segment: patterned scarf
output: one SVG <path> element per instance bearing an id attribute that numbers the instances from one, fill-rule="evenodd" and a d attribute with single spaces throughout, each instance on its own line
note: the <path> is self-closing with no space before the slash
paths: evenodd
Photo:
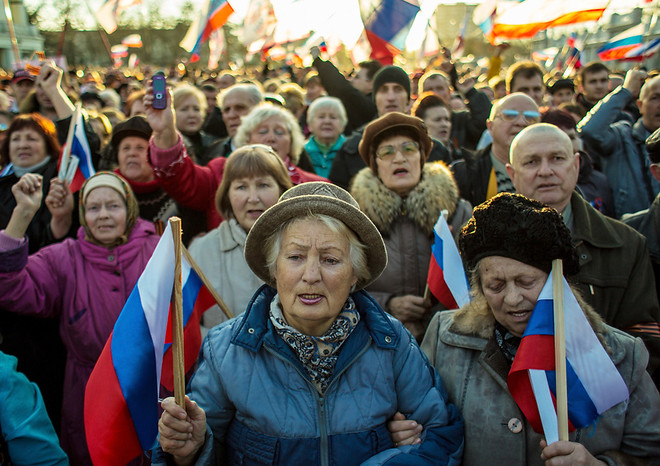
<path id="1" fill-rule="evenodd" d="M 319 337 L 302 334 L 288 324 L 283 316 L 278 295 L 271 301 L 270 312 L 270 319 L 278 334 L 295 352 L 320 394 L 324 393 L 328 386 L 328 382 L 334 371 L 341 346 L 350 335 L 360 320 L 359 314 L 355 307 L 354 301 L 349 297 L 340 313 L 326 333 Z"/>
<path id="2" fill-rule="evenodd" d="M 515 356 L 521 340 L 522 339 L 513 335 L 503 326 L 498 322 L 495 323 L 495 336 L 497 344 L 502 351 L 505 357 L 510 364 L 513 362 Z"/>

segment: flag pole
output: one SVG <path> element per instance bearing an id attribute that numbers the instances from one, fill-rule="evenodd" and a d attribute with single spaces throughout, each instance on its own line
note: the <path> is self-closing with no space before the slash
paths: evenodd
<path id="1" fill-rule="evenodd" d="M 212 296 L 224 314 L 230 319 L 235 317 L 224 301 L 210 283 L 208 279 L 198 265 L 194 260 L 185 246 L 183 246 L 182 251 L 185 258 L 200 278 L 204 285 Z"/>
<path id="2" fill-rule="evenodd" d="M 560 441 L 568 441 L 568 420 L 567 397 L 566 366 L 565 323 L 564 319 L 563 272 L 563 264 L 561 259 L 555 259 L 552 263 L 553 295 L 554 307 L 554 323 L 555 335 L 554 339 L 555 353 L 556 389 L 556 398 L 558 429 L 558 437 Z"/>
<path id="3" fill-rule="evenodd" d="M 169 219 L 174 241 L 175 262 L 173 296 L 171 308 L 173 364 L 174 393 L 176 403 L 185 409 L 185 378 L 183 328 L 182 295 L 181 258 L 181 220 L 177 217 L 173 217 Z"/>
<path id="4" fill-rule="evenodd" d="M 60 166 L 58 174 L 58 178 L 61 180 L 65 180 L 68 169 L 69 161 L 71 152 L 73 139 L 75 132 L 75 127 L 80 115 L 81 111 L 81 101 L 75 104 L 75 109 L 72 115 L 64 150 L 60 162 Z"/>

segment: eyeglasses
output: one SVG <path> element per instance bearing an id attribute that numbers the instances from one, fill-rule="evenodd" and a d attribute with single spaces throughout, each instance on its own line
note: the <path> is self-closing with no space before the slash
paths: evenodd
<path id="1" fill-rule="evenodd" d="M 389 161 L 393 160 L 396 153 L 400 152 L 404 157 L 409 158 L 413 156 L 419 152 L 419 143 L 411 141 L 406 141 L 397 146 L 392 145 L 388 145 L 379 147 L 376 151 L 376 157 L 380 159 L 385 161 Z"/>
<path id="2" fill-rule="evenodd" d="M 525 111 L 521 112 L 517 110 L 511 109 L 503 109 L 498 116 L 502 117 L 503 120 L 510 122 L 514 121 L 522 114 L 525 123 L 536 123 L 540 121 L 540 113 L 537 111 Z"/>

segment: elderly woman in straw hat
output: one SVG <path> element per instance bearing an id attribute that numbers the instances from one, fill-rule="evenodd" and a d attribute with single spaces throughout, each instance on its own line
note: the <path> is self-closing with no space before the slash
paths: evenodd
<path id="1" fill-rule="evenodd" d="M 593 425 L 580 428 L 570 434 L 570 441 L 558 441 L 547 446 L 543 434 L 535 432 L 507 388 L 507 378 L 520 343 L 550 271 L 552 260 L 562 259 L 566 276 L 578 271 L 578 260 L 569 230 L 555 210 L 519 195 L 501 194 L 474 209 L 473 217 L 461 232 L 459 247 L 471 274 L 473 300 L 460 310 L 438 313 L 431 322 L 422 346 L 446 384 L 451 401 L 457 404 L 465 420 L 465 447 L 463 463 L 467 465 L 498 464 L 648 464 L 656 464 L 660 456 L 660 398 L 646 369 L 648 354 L 641 340 L 604 324 L 596 313 L 578 299 L 590 325 L 620 374 L 630 394 L 629 398 L 604 411 Z M 604 383 L 604 369 L 596 367 L 598 383 Z M 570 360 L 579 359 L 566 349 Z M 484 445 L 497 445 L 497 448 L 484 448 Z M 566 320 L 567 327 L 577 323 Z M 575 396 L 569 390 L 569 399 Z"/>
<path id="2" fill-rule="evenodd" d="M 162 402 L 163 412 L 159 424 L 160 451 L 156 451 L 154 461 L 206 464 L 217 454 L 225 464 L 382 464 L 457 464 L 462 452 L 463 428 L 457 409 L 446 402 L 441 383 L 409 333 L 362 289 L 379 276 L 388 261 L 382 237 L 346 191 L 331 184 L 313 182 L 300 185 L 285 192 L 279 202 L 261 215 L 250 230 L 244 250 L 249 267 L 267 283 L 257 291 L 244 314 L 211 330 L 204 343 L 199 367 L 189 385 L 184 409 L 169 398 Z M 386 424 L 398 410 L 428 424 L 422 443 L 396 447 L 389 435 Z"/>
<path id="3" fill-rule="evenodd" d="M 59 320 L 60 335 L 67 352 L 66 369 L 63 389 L 61 442 L 73 465 L 91 464 L 86 443 L 83 416 L 85 386 L 95 364 L 129 295 L 152 254 L 159 239 L 152 224 L 138 217 L 138 204 L 128 182 L 112 172 L 99 172 L 84 183 L 80 192 L 80 228 L 76 239 L 69 239 L 43 248 L 28 257 L 27 227 L 41 203 L 43 178 L 36 174 L 27 174 L 12 188 L 16 201 L 14 213 L 6 229 L 0 232 L 0 306 L 12 312 Z M 45 203 L 55 216 L 73 208 L 73 201 L 58 207 L 48 197 Z"/>

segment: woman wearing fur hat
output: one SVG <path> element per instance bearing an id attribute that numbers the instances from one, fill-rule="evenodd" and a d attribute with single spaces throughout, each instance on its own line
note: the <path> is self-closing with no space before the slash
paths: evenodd
<path id="1" fill-rule="evenodd" d="M 159 445 L 168 455 L 159 450 L 154 455 L 152 464 L 212 464 L 215 460 L 223 464 L 259 464 L 282 465 L 314 464 L 353 465 L 402 464 L 429 465 L 458 464 L 462 449 L 462 423 L 455 407 L 446 403 L 440 381 L 412 337 L 397 320 L 385 313 L 363 289 L 380 275 L 387 262 L 387 253 L 379 232 L 346 191 L 329 183 L 313 182 L 298 185 L 285 192 L 278 202 L 257 218 L 245 241 L 245 258 L 252 271 L 266 283 L 256 293 L 242 315 L 211 330 L 204 342 L 199 366 L 188 387 L 185 409 L 167 397 L 159 424 Z M 387 422 L 398 410 L 421 418 L 429 426 L 422 441 L 412 445 L 394 445 L 387 430 Z"/>
<path id="2" fill-rule="evenodd" d="M 393 111 L 373 121 L 366 128 L 358 150 L 367 166 L 356 175 L 352 183 L 351 192 L 363 211 L 377 227 L 383 236 L 388 251 L 389 263 L 382 275 L 367 289 L 383 308 L 401 321 L 420 342 L 432 315 L 431 303 L 423 298 L 433 241 L 433 228 L 444 209 L 448 214 L 448 221 L 456 235 L 460 228 L 470 217 L 472 209 L 468 202 L 460 198 L 457 186 L 447 166 L 442 162 L 425 163 L 433 145 L 422 119 Z"/>
<path id="3" fill-rule="evenodd" d="M 562 259 L 564 273 L 569 276 L 577 272 L 579 265 L 569 230 L 555 210 L 519 195 L 503 193 L 475 208 L 474 215 L 462 231 L 459 242 L 461 253 L 471 275 L 473 300 L 460 310 L 438 313 L 431 322 L 422 347 L 442 377 L 452 402 L 457 404 L 465 419 L 465 449 L 462 462 L 467 465 L 498 464 L 656 464 L 660 456 L 660 396 L 646 370 L 648 354 L 641 340 L 609 326 L 574 293 L 592 328 L 628 388 L 629 398 L 604 411 L 594 424 L 572 431 L 569 441 L 559 441 L 547 445 L 543 435 L 535 432 L 507 388 L 507 378 L 523 336 L 549 274 L 553 259 Z M 604 384 L 599 366 L 596 370 L 599 384 Z M 571 355 L 567 347 L 568 359 L 577 360 L 579 355 Z M 576 324 L 567 319 L 566 327 Z"/>
<path id="4" fill-rule="evenodd" d="M 28 256 L 27 228 L 42 200 L 42 176 L 35 174 L 25 174 L 13 188 L 16 204 L 12 217 L 5 230 L 0 232 L 0 306 L 12 312 L 42 317 L 59 319 L 61 336 L 67 351 L 67 356 L 62 405 L 61 442 L 73 465 L 91 464 L 87 450 L 83 419 L 84 389 L 89 376 L 128 297 L 158 242 L 158 238 L 152 224 L 139 218 L 137 202 L 128 184 L 119 176 L 110 172 L 100 172 L 86 180 L 80 192 L 80 228 L 76 239 L 69 239 L 43 248 L 36 253 Z M 47 198 L 46 206 L 60 210 L 73 209 L 71 194 L 64 206 L 56 207 Z M 62 212 L 53 212 L 54 217 Z"/>

